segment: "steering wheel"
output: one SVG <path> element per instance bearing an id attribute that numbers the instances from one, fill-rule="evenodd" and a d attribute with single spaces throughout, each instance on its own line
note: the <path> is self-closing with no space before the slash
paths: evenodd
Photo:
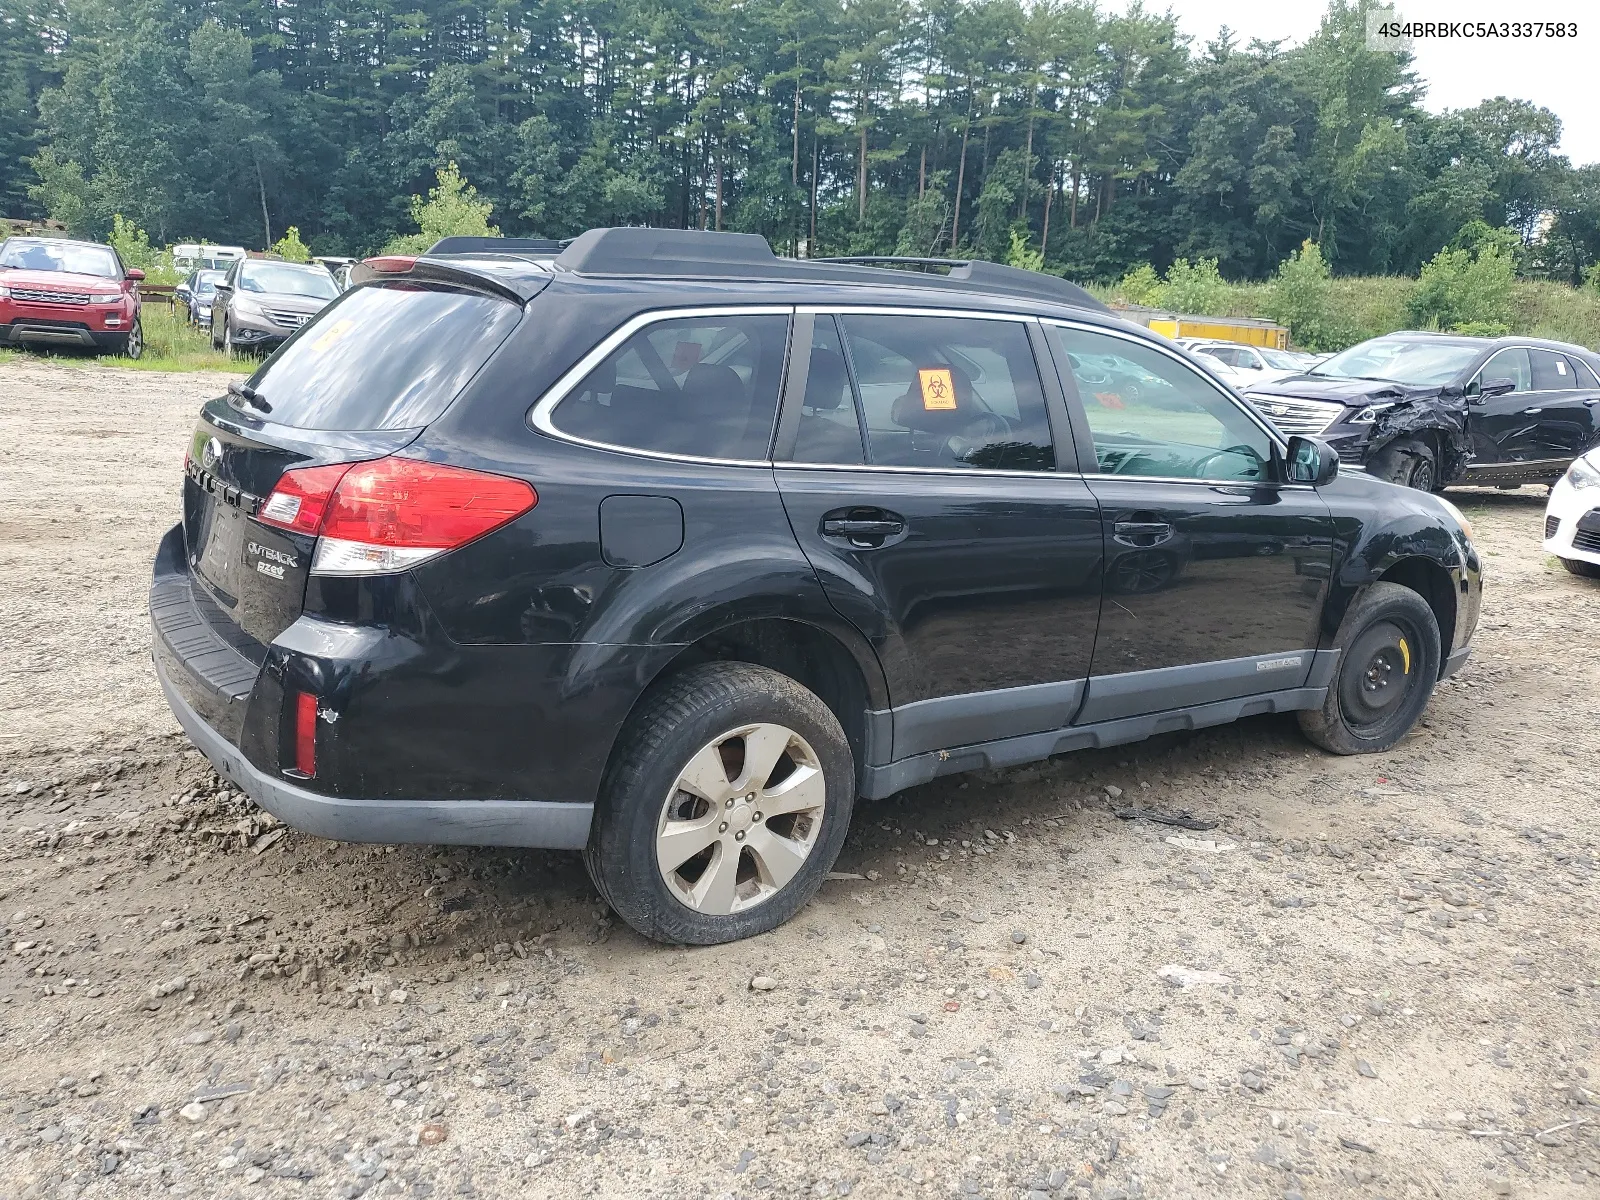
<path id="1" fill-rule="evenodd" d="M 1259 463 L 1260 459 L 1252 447 L 1241 444 L 1217 450 L 1206 454 L 1194 464 L 1195 475 L 1200 478 L 1212 478 L 1208 472 L 1208 468 L 1213 462 L 1226 456 L 1240 456 L 1255 460 Z M 1220 476 L 1217 478 L 1239 478 L 1236 476 Z"/>
<path id="2" fill-rule="evenodd" d="M 963 462 L 972 451 L 996 441 L 1008 439 L 1012 429 L 1007 420 L 998 414 L 988 411 L 975 413 L 961 433 L 948 436 L 942 448 L 942 456 L 955 463 Z"/>

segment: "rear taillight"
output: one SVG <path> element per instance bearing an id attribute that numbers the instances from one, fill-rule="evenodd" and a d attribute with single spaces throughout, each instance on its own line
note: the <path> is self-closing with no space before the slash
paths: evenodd
<path id="1" fill-rule="evenodd" d="M 472 541 L 522 515 L 537 504 L 537 492 L 523 480 L 410 459 L 390 457 L 361 463 L 297 469 L 285 473 L 257 515 L 264 523 L 319 537 L 311 571 L 323 575 L 365 575 L 400 571 Z"/>
<path id="2" fill-rule="evenodd" d="M 320 529 L 330 501 L 340 480 L 351 468 L 351 464 L 336 464 L 327 466 L 296 469 L 284 473 L 256 516 L 264 523 L 302 534 L 316 535 Z"/>
<path id="3" fill-rule="evenodd" d="M 305 778 L 314 778 L 316 774 L 316 725 L 318 706 L 317 697 L 310 693 L 300 692 L 296 694 L 295 751 L 295 771 Z"/>

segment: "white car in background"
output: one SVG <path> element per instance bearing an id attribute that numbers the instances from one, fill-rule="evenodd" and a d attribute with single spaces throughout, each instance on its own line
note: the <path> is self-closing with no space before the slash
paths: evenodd
<path id="1" fill-rule="evenodd" d="M 1289 376 L 1303 373 L 1307 368 L 1298 357 L 1286 351 L 1225 341 L 1206 341 L 1189 347 L 1192 353 L 1204 355 L 1222 362 L 1239 374 L 1247 384 L 1270 383 Z"/>
<path id="2" fill-rule="evenodd" d="M 1566 569 L 1576 575 L 1600 579 L 1600 447 L 1573 461 L 1566 474 L 1553 485 L 1547 506 L 1543 548 L 1557 557 Z"/>

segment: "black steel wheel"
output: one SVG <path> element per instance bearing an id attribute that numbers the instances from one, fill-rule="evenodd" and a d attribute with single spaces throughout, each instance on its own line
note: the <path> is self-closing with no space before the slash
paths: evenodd
<path id="1" fill-rule="evenodd" d="M 1441 643 L 1437 619 L 1426 601 L 1416 592 L 1398 584 L 1381 582 L 1371 586 L 1346 614 L 1337 639 L 1340 657 L 1336 676 L 1320 709 L 1300 712 L 1300 727 L 1315 744 L 1337 754 L 1372 753 L 1390 748 L 1409 732 L 1429 701 L 1441 668 Z"/>

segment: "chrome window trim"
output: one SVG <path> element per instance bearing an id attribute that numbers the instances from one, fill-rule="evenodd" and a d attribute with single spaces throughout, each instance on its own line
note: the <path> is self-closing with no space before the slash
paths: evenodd
<path id="1" fill-rule="evenodd" d="M 798 305 L 794 311 L 800 315 L 832 315 L 836 316 L 865 315 L 976 319 L 1010 321 L 1018 323 L 1036 323 L 1041 319 L 1033 314 L 1014 313 L 969 309 L 956 309 L 860 304 L 841 305 Z"/>
<path id="2" fill-rule="evenodd" d="M 1249 405 L 1223 387 L 1214 379 L 1174 350 L 1145 339 L 1116 329 L 1057 318 L 1040 318 L 1044 324 L 1117 338 L 1155 351 L 1173 360 L 1201 379 L 1266 434 L 1270 442 L 1284 452 L 1287 448 L 1287 439 L 1254 411 Z M 1224 480 L 1204 481 L 1213 484 L 1229 482 Z M 1078 387 L 1074 378 L 1074 391 Z"/>
<path id="3" fill-rule="evenodd" d="M 730 305 L 657 309 L 637 314 L 611 333 L 559 378 L 530 408 L 526 419 L 534 429 L 553 438 L 598 449 L 668 461 L 714 465 L 771 466 L 771 458 L 734 459 L 663 452 L 587 439 L 561 430 L 553 424 L 554 410 L 600 363 L 636 333 L 650 325 L 669 320 L 709 317 L 777 315 L 792 319 L 796 311 L 794 305 Z M 775 423 L 782 403 L 781 388 L 773 415 Z"/>
<path id="4" fill-rule="evenodd" d="M 1314 485 L 1285 482 L 1213 479 L 1190 477 L 1162 477 L 1135 475 L 1119 475 L 1102 472 L 1089 474 L 1072 471 L 1020 471 L 979 468 L 937 468 L 875 464 L 806 463 L 786 460 L 777 460 L 772 463 L 775 469 L 823 470 L 936 475 L 957 478 L 981 476 L 1046 479 L 1072 479 L 1092 483 L 1098 480 L 1198 485 L 1213 488 L 1272 488 L 1280 490 L 1316 490 Z"/>
<path id="5" fill-rule="evenodd" d="M 772 465 L 777 469 L 824 470 L 930 475 L 953 478 L 984 477 L 1053 479 L 1085 479 L 1083 475 L 1076 472 L 1054 471 L 1011 470 L 987 468 L 942 468 L 905 465 L 871 464 L 808 463 L 788 460 L 775 460 Z"/>

